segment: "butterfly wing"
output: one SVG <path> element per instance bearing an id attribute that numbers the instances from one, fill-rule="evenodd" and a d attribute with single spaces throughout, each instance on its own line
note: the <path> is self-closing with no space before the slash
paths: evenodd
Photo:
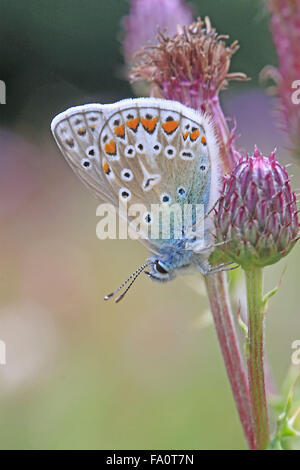
<path id="1" fill-rule="evenodd" d="M 88 105 L 71 108 L 55 117 L 51 124 L 51 129 L 58 146 L 67 161 L 75 172 L 87 186 L 97 199 L 117 204 L 113 192 L 106 192 L 105 188 L 107 184 L 101 166 L 101 160 L 100 151 L 98 143 L 99 139 L 99 134 L 105 122 L 105 117 L 102 110 L 102 106 L 98 104 L 88 104 Z"/>
<path id="2" fill-rule="evenodd" d="M 111 203 L 117 208 L 131 204 L 143 204 L 146 209 L 141 222 L 136 228 L 150 250 L 157 252 L 166 241 L 150 239 L 149 232 L 152 204 L 159 204 L 166 207 L 174 203 L 180 204 L 182 208 L 186 204 L 203 204 L 205 213 L 211 208 L 216 199 L 219 186 L 218 149 L 212 123 L 208 117 L 176 102 L 151 98 L 126 99 L 111 105 L 93 104 L 72 108 L 57 116 L 53 121 L 51 127 L 55 138 L 63 154 L 74 170 L 99 200 Z"/>

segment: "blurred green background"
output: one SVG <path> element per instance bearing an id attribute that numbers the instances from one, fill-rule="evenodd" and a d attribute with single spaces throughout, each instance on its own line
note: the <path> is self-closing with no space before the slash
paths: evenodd
<path id="1" fill-rule="evenodd" d="M 123 303 L 103 302 L 103 297 L 129 275 L 147 256 L 145 249 L 134 241 L 99 241 L 96 237 L 96 203 L 72 172 L 58 151 L 49 130 L 49 124 L 54 115 L 72 105 L 97 101 L 105 103 L 133 95 L 130 85 L 122 78 L 123 64 L 120 39 L 121 19 L 130 10 L 126 0 L 51 0 L 0 0 L 0 77 L 7 85 L 7 105 L 0 105 L 0 218 L 1 222 L 0 337 L 7 344 L 7 365 L 0 367 L 0 448 L 103 449 L 233 449 L 246 448 L 214 331 L 209 319 L 208 304 L 200 277 L 183 277 L 162 286 L 141 277 Z M 259 86 L 258 73 L 267 64 L 277 65 L 268 27 L 268 17 L 261 1 L 253 0 L 194 0 L 195 14 L 209 17 L 217 30 L 239 40 L 241 48 L 233 59 L 232 70 L 246 72 L 253 80 L 248 83 L 233 83 L 222 96 L 226 114 L 237 119 L 239 134 L 238 147 L 251 151 L 256 143 L 263 152 L 269 152 L 277 145 L 280 162 L 285 163 L 291 161 L 274 116 L 275 101 Z M 300 255 L 298 246 L 288 258 L 266 270 L 266 289 L 274 287 L 284 268 L 288 267 L 279 292 L 272 304 L 267 317 L 267 348 L 276 381 L 281 384 L 291 363 L 291 343 L 300 337 L 299 294 L 298 282 Z M 297 188 L 300 171 L 293 167 Z"/>

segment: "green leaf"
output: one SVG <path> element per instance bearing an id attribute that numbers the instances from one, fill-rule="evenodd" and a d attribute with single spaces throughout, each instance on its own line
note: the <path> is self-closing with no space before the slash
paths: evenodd
<path id="1" fill-rule="evenodd" d="M 278 450 L 283 449 L 283 443 L 284 439 L 294 437 L 300 437 L 300 431 L 296 430 L 293 425 L 296 419 L 300 412 L 300 407 L 291 417 L 290 415 L 294 403 L 293 402 L 294 392 L 297 380 L 300 376 L 299 373 L 289 389 L 288 394 L 285 400 L 282 400 L 282 412 L 278 416 L 277 420 L 276 433 L 274 439 L 272 440 L 269 448 L 274 450 Z"/>
<path id="2" fill-rule="evenodd" d="M 264 295 L 262 301 L 262 305 L 265 312 L 267 309 L 269 300 L 277 293 L 280 287 L 284 276 L 287 269 L 287 266 L 286 266 L 283 271 L 281 275 L 280 279 L 277 285 L 270 291 Z"/>

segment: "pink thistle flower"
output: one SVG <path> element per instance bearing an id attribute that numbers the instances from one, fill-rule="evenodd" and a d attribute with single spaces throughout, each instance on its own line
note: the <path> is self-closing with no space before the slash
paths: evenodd
<path id="1" fill-rule="evenodd" d="M 278 70 L 271 67 L 267 67 L 264 74 L 274 79 L 277 84 L 277 88 L 280 100 L 280 118 L 283 128 L 289 136 L 296 156 L 300 158 L 300 103 L 293 102 L 293 95 L 295 91 L 293 84 L 300 79 L 300 2 L 297 0 L 268 0 L 268 5 L 271 15 L 270 26 L 279 61 L 279 66 Z"/>
<path id="2" fill-rule="evenodd" d="M 134 54 L 142 47 L 155 40 L 159 28 L 162 29 L 166 27 L 171 34 L 175 34 L 180 25 L 190 24 L 193 20 L 192 6 L 188 5 L 182 0 L 131 0 L 130 14 L 122 19 L 125 32 L 123 44 L 123 48 L 126 61 L 130 63 L 133 59 Z"/>
<path id="3" fill-rule="evenodd" d="M 234 143 L 235 136 L 229 130 L 219 102 L 219 92 L 225 88 L 230 80 L 247 80 L 244 73 L 230 73 L 229 69 L 232 56 L 240 48 L 235 40 L 229 47 L 225 42 L 228 36 L 218 34 L 211 26 L 208 17 L 203 22 L 200 18 L 195 22 L 172 37 L 168 36 L 161 32 L 158 37 L 158 44 L 146 47 L 139 53 L 139 62 L 133 69 L 130 77 L 132 82 L 147 80 L 151 85 L 151 95 L 177 101 L 195 109 L 210 113 L 214 118 L 216 130 L 219 138 L 220 152 L 223 164 L 224 172 L 229 171 L 237 161 L 235 156 Z"/>
<path id="4" fill-rule="evenodd" d="M 285 168 L 281 166 L 275 157 L 275 151 L 265 157 L 256 147 L 253 156 L 240 157 L 240 161 L 229 176 L 224 178 L 224 185 L 216 211 L 215 220 L 216 236 L 217 242 L 225 242 L 220 247 L 221 251 L 231 260 L 239 264 L 244 268 L 255 265 L 261 267 L 275 263 L 284 256 L 288 254 L 297 241 L 299 228 L 296 194 L 291 189 L 289 176 Z"/>

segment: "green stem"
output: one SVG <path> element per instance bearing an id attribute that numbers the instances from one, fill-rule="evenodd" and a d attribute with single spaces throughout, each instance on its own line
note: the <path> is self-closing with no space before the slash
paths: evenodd
<path id="1" fill-rule="evenodd" d="M 266 449 L 269 443 L 269 437 L 268 414 L 265 387 L 264 360 L 264 318 L 263 295 L 263 276 L 262 269 L 257 267 L 245 270 L 247 290 L 248 316 L 248 338 L 249 344 L 248 367 L 249 387 L 252 406 L 252 412 L 257 448 L 260 449 Z"/>

